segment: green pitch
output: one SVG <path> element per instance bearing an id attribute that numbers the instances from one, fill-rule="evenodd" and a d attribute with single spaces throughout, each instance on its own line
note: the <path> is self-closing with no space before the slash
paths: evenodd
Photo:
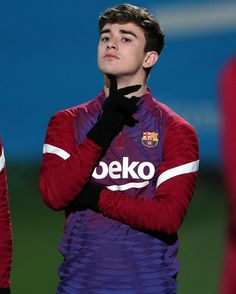
<path id="1" fill-rule="evenodd" d="M 38 169 L 32 166 L 7 166 L 8 174 L 9 190 L 13 235 L 14 255 L 12 271 L 12 294 L 54 294 L 58 282 L 57 273 L 57 269 L 62 259 L 58 251 L 58 245 L 63 232 L 64 220 L 64 216 L 63 212 L 55 212 L 49 209 L 42 201 L 39 194 L 37 186 L 38 176 Z M 206 175 L 200 178 L 186 217 L 183 225 L 179 233 L 180 241 L 180 245 L 179 258 L 181 266 L 181 271 L 178 278 L 179 282 L 179 289 L 178 294 L 216 294 L 217 290 L 221 267 L 224 239 L 224 231 L 226 212 L 226 198 L 222 183 L 219 177 Z"/>

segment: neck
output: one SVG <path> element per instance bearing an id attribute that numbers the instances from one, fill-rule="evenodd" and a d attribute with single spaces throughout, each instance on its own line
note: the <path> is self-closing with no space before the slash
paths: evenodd
<path id="1" fill-rule="evenodd" d="M 137 91 L 130 94 L 126 95 L 127 98 L 132 98 L 130 97 L 135 96 L 139 97 L 145 94 L 146 92 L 146 84 L 143 80 L 137 81 L 139 80 L 133 80 L 129 78 L 124 77 L 120 78 L 118 76 L 117 81 L 117 87 L 118 89 L 130 86 L 137 85 L 141 85 L 141 88 Z M 105 74 L 104 89 L 104 91 L 106 96 L 109 96 L 109 90 L 110 84 L 109 79 L 108 79 Z"/>

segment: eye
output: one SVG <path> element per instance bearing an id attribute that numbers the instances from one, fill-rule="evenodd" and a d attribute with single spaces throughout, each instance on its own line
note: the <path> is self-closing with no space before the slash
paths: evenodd
<path id="1" fill-rule="evenodd" d="M 102 38 L 101 36 L 101 41 L 104 42 L 105 42 L 109 41 L 109 37 L 107 36 L 103 36 Z"/>
<path id="2" fill-rule="evenodd" d="M 126 37 L 122 37 L 122 42 L 127 43 L 128 42 L 132 42 L 132 40 L 131 39 Z"/>

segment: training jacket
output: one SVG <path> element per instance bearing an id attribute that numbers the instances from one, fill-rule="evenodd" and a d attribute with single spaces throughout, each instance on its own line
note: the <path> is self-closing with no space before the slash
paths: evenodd
<path id="1" fill-rule="evenodd" d="M 43 198 L 47 205 L 55 210 L 65 209 L 79 194 L 89 179 L 104 186 L 100 194 L 99 204 L 100 214 L 88 209 L 69 214 L 60 247 L 64 260 L 59 270 L 61 281 L 58 287 L 58 293 L 127 293 L 176 293 L 176 277 L 179 267 L 176 257 L 178 247 L 177 232 L 185 216 L 195 185 L 198 166 L 198 141 L 194 128 L 166 106 L 153 98 L 149 90 L 138 101 L 139 110 L 134 116 L 139 122 L 133 127 L 124 126 L 120 134 L 114 138 L 108 149 L 104 150 L 85 135 L 93 127 L 100 115 L 103 103 L 106 98 L 103 92 L 95 99 L 78 106 L 56 113 L 49 122 L 43 152 L 42 166 L 40 172 L 39 186 Z"/>

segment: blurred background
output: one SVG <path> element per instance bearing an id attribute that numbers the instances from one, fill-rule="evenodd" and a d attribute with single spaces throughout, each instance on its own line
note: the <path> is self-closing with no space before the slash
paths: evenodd
<path id="1" fill-rule="evenodd" d="M 12 274 L 12 294 L 30 293 L 39 294 L 54 294 L 58 280 L 56 272 L 62 258 L 57 250 L 59 242 L 63 232 L 64 216 L 62 212 L 54 212 L 45 206 L 40 197 L 37 186 L 38 175 L 45 133 L 49 119 L 58 110 L 68 108 L 94 98 L 102 88 L 103 78 L 97 67 L 97 47 L 98 37 L 97 20 L 100 13 L 106 8 L 123 3 L 122 1 L 28 0 L 21 1 L 13 0 L 0 2 L 0 33 L 1 37 L 0 56 L 0 97 L 1 101 L 0 130 L 4 145 L 7 162 L 8 180 L 14 242 L 14 258 Z M 180 114 L 194 126 L 199 134 L 201 159 L 199 180 L 187 216 L 180 232 L 181 247 L 179 253 L 181 268 L 179 279 L 179 294 L 216 294 L 219 283 L 223 253 L 227 210 L 227 200 L 222 173 L 222 145 L 218 85 L 221 72 L 227 62 L 236 55 L 236 1 L 222 0 L 136 1 L 129 3 L 147 8 L 157 16 L 166 35 L 166 44 L 157 65 L 152 71 L 148 83 L 154 96 Z"/>

